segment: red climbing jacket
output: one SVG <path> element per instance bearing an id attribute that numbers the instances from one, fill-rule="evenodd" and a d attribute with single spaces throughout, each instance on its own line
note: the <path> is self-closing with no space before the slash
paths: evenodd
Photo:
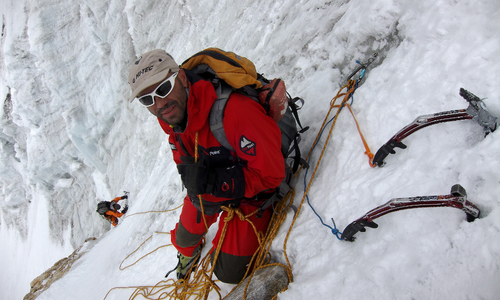
<path id="1" fill-rule="evenodd" d="M 224 123 L 227 139 L 236 152 L 230 152 L 222 146 L 213 135 L 210 129 L 208 120 L 211 108 L 217 96 L 211 83 L 202 79 L 198 76 L 185 70 L 189 83 L 189 99 L 187 104 L 188 118 L 187 125 L 184 131 L 171 126 L 159 119 L 160 125 L 169 136 L 169 140 L 175 163 L 180 165 L 182 156 L 195 157 L 196 132 L 197 136 L 198 154 L 199 158 L 211 161 L 215 161 L 229 152 L 231 156 L 236 157 L 245 164 L 244 170 L 244 198 L 251 198 L 263 191 L 276 188 L 283 181 L 285 174 L 285 169 L 283 157 L 281 153 L 281 133 L 276 123 L 271 117 L 267 116 L 262 106 L 251 99 L 238 93 L 232 93 L 229 99 L 225 110 Z M 202 194 L 203 200 L 210 202 L 226 201 L 231 198 L 222 198 L 207 194 Z"/>
<path id="2" fill-rule="evenodd" d="M 184 130 L 178 126 L 172 127 L 159 119 L 160 125 L 168 135 L 174 161 L 179 165 L 183 162 L 181 157 L 195 157 L 195 145 L 198 145 L 197 158 L 208 161 L 208 165 L 216 164 L 220 161 L 235 159 L 244 172 L 240 184 L 234 182 L 230 185 L 245 187 L 239 208 L 246 214 L 256 210 L 263 199 L 255 197 L 260 193 L 275 190 L 285 178 L 285 167 L 281 147 L 281 133 L 275 121 L 267 115 L 260 104 L 249 98 L 237 93 L 232 93 L 226 105 L 223 123 L 228 141 L 235 150 L 235 153 L 221 146 L 212 133 L 209 123 L 210 110 L 217 96 L 211 83 L 191 72 L 185 71 L 189 84 L 189 96 L 187 104 L 187 124 Z M 201 209 L 200 200 L 196 195 L 187 195 L 184 201 L 184 205 L 179 222 L 171 233 L 173 244 L 180 253 L 189 257 L 200 243 L 206 229 L 200 213 Z M 228 235 L 222 249 L 222 256 L 242 257 L 245 265 L 259 246 L 258 241 L 249 222 L 234 220 L 228 226 Z M 228 205 L 226 201 L 234 201 L 234 198 L 217 197 L 211 194 L 202 194 L 203 211 L 209 227 L 217 218 L 222 204 Z M 250 217 L 258 231 L 265 232 L 271 214 L 267 210 L 263 218 Z M 212 242 L 215 248 L 219 238 L 219 233 Z M 219 231 L 223 227 L 221 221 Z M 238 180 L 239 177 L 230 180 Z"/>

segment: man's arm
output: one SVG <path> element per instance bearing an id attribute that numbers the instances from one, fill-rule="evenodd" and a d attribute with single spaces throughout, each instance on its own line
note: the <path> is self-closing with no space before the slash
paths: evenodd
<path id="1" fill-rule="evenodd" d="M 267 116 L 262 106 L 253 100 L 237 93 L 233 93 L 230 99 L 227 103 L 224 116 L 224 127 L 228 141 L 236 151 L 237 156 L 248 163 L 243 167 L 245 184 L 245 197 L 250 198 L 263 191 L 269 189 L 274 189 L 282 182 L 285 176 L 285 171 L 284 160 L 281 151 L 281 133 L 277 124 L 271 117 Z"/>
<path id="2" fill-rule="evenodd" d="M 111 202 L 115 202 L 116 203 L 121 200 L 123 199 L 127 199 L 129 197 L 126 195 L 122 196 L 120 196 L 115 198 L 112 200 L 111 201 Z"/>
<path id="3" fill-rule="evenodd" d="M 106 212 L 107 215 L 113 216 L 119 218 L 123 216 L 123 213 L 116 211 L 117 212 L 113 211 L 109 210 L 111 211 Z"/>

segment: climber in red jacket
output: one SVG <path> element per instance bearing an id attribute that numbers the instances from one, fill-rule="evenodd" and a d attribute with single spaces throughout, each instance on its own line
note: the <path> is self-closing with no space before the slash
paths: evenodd
<path id="1" fill-rule="evenodd" d="M 202 240 L 210 226 L 215 223 L 220 214 L 220 219 L 218 231 L 212 243 L 212 262 L 227 213 L 221 207 L 237 207 L 245 215 L 255 211 L 265 199 L 265 192 L 271 194 L 278 187 L 285 177 L 285 166 L 281 149 L 281 133 L 275 121 L 267 115 L 260 104 L 249 98 L 237 93 L 232 93 L 226 105 L 223 123 L 228 142 L 236 151 L 231 151 L 222 146 L 213 135 L 209 125 L 209 114 L 217 97 L 213 84 L 190 71 L 181 69 L 171 56 L 163 50 L 153 50 L 142 55 L 131 68 L 128 80 L 132 90 L 130 102 L 136 99 L 158 118 L 159 123 L 168 136 L 172 153 L 183 183 L 187 191 L 179 221 L 171 233 L 172 243 L 178 251 L 179 262 L 176 268 L 178 280 L 186 278 L 190 267 L 198 261 L 202 246 Z M 226 235 L 221 251 L 216 262 L 214 271 L 219 280 L 228 283 L 238 283 L 243 278 L 251 258 L 260 245 L 251 223 L 235 216 L 228 224 Z M 258 231 L 265 234 L 272 211 L 267 208 L 260 219 L 254 215 L 249 218 Z"/>

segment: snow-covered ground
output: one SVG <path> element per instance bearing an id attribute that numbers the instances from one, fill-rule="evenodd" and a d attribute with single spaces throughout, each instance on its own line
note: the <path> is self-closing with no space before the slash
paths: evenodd
<path id="1" fill-rule="evenodd" d="M 0 299 L 20 299 L 30 290 L 30 281 L 84 243 L 88 237 L 98 237 L 90 251 L 74 264 L 72 270 L 37 299 L 103 299 L 111 288 L 157 284 L 176 263 L 174 247 L 164 247 L 121 272 L 118 265 L 152 234 L 153 238 L 128 260 L 133 261 L 158 247 L 169 244 L 169 236 L 164 234 L 175 226 L 179 211 L 128 216 L 114 229 L 94 211 L 97 202 L 130 192 L 130 213 L 167 210 L 179 206 L 184 196 L 166 138 L 154 118 L 137 103 L 128 104 L 129 87 L 126 82 L 129 67 L 138 54 L 156 48 L 164 48 L 180 62 L 206 47 L 218 47 L 250 58 L 267 77 L 283 77 L 291 94 L 306 99 L 300 121 L 312 128 L 303 136 L 302 151 L 308 153 L 340 83 L 356 66 L 356 60 L 365 61 L 377 51 L 378 57 L 354 97 L 353 110 L 372 152 L 417 116 L 467 107 L 467 102 L 458 95 L 461 86 L 482 98 L 492 114 L 500 117 L 500 3 L 495 0 L 460 1 L 456 0 L 411 0 L 257 1 L 201 0 L 153 1 L 122 0 L 52 1 L 1 0 L 0 97 L 2 112 L 0 139 L 0 216 Z M 386 158 L 387 166 L 371 169 L 352 117 L 347 110 L 341 112 L 309 194 L 310 202 L 328 225 L 333 217 L 340 230 L 372 208 L 398 197 L 448 194 L 452 185 L 458 183 L 467 190 L 469 199 L 478 205 L 483 216 L 474 222 L 466 222 L 464 212 L 451 208 L 416 209 L 393 213 L 376 220 L 380 228 L 357 234 L 358 239 L 353 243 L 339 241 L 307 205 L 303 207 L 286 246 L 295 280 L 278 299 L 469 299 L 497 299 L 500 292 L 500 144 L 499 131 L 483 137 L 482 127 L 473 121 L 458 121 L 427 127 L 404 140 L 408 148 Z M 290 213 L 272 247 L 274 257 L 283 262 L 283 243 L 292 218 Z M 106 299 L 126 299 L 134 290 L 112 290 Z M 302 173 L 296 185 L 295 205 L 300 203 L 304 190 Z M 325 134 L 314 153 L 311 163 L 315 165 L 325 141 Z"/>

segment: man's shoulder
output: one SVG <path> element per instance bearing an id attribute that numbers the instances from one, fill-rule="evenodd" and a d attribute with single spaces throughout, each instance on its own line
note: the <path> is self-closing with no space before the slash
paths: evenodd
<path id="1" fill-rule="evenodd" d="M 241 114 L 243 115 L 252 114 L 265 115 L 265 111 L 263 107 L 259 103 L 253 99 L 249 97 L 237 92 L 232 92 L 227 102 L 225 111 L 225 115 L 229 113 Z"/>
<path id="2" fill-rule="evenodd" d="M 226 105 L 223 119 L 225 130 L 234 131 L 228 128 L 237 128 L 235 127 L 244 128 L 249 128 L 247 123 L 251 123 L 260 128 L 265 128 L 270 130 L 271 127 L 275 127 L 279 131 L 277 124 L 272 118 L 267 115 L 263 106 L 254 99 L 238 93 L 232 93 Z"/>
<path id="3" fill-rule="evenodd" d="M 182 69 L 184 72 L 189 83 L 190 81 L 191 85 L 193 85 L 200 82 L 205 83 L 210 83 L 211 86 L 211 84 L 209 81 L 198 74 L 190 70 L 184 69 Z"/>

